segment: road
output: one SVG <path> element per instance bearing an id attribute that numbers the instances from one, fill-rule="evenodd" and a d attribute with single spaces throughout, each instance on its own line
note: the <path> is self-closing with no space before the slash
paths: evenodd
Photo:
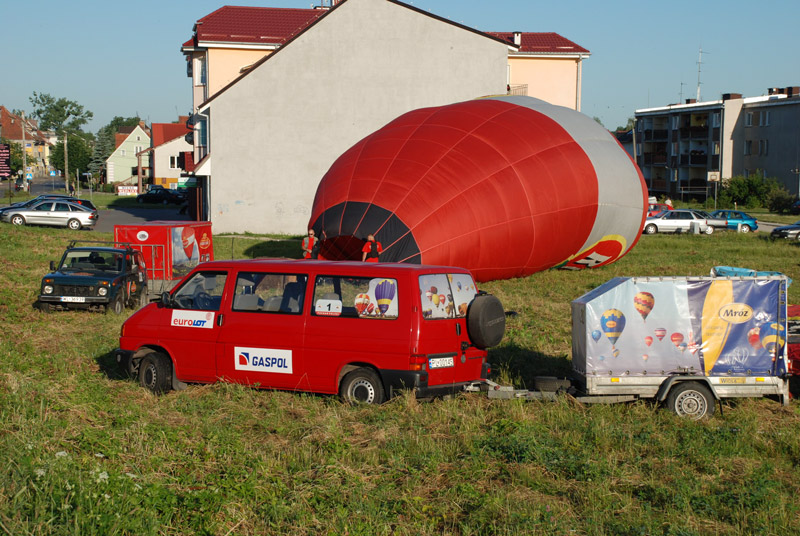
<path id="1" fill-rule="evenodd" d="M 162 208 L 141 208 L 137 207 L 104 209 L 98 211 L 100 217 L 94 229 L 98 232 L 113 232 L 115 225 L 128 225 L 152 221 L 190 221 L 187 214 L 179 214 L 179 206 L 169 205 Z M 56 177 L 46 177 L 35 177 L 31 185 L 31 195 L 38 195 L 55 192 L 53 185 L 57 188 L 59 184 L 63 189 L 63 182 Z M 92 199 L 89 191 L 80 192 L 80 197 L 86 199 Z M 1 186 L 8 187 L 4 182 Z M 0 203 L 4 207 L 7 203 Z"/>

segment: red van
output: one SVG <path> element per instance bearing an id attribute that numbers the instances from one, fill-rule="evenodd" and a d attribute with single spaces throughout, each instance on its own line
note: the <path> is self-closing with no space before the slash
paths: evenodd
<path id="1" fill-rule="evenodd" d="M 405 264 L 342 262 L 306 260 L 242 260 L 209 262 L 198 265 L 171 292 L 132 315 L 122 326 L 117 361 L 126 372 L 138 376 L 141 385 L 156 393 L 185 387 L 185 383 L 228 381 L 263 388 L 336 394 L 349 402 L 381 403 L 399 389 L 414 389 L 420 398 L 456 392 L 467 384 L 487 378 L 489 371 L 486 349 L 501 342 L 505 325 L 504 309 L 496 297 L 479 292 L 469 271 L 461 268 Z"/>

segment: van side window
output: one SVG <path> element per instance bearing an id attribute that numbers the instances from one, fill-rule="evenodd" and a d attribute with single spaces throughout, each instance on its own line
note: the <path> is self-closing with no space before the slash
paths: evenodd
<path id="1" fill-rule="evenodd" d="M 173 295 L 173 303 L 176 308 L 192 310 L 197 310 L 218 311 L 220 308 L 227 274 L 225 272 L 213 271 L 205 271 L 196 273 L 177 290 Z"/>
<path id="2" fill-rule="evenodd" d="M 305 290 L 308 278 L 306 274 L 295 274 L 252 272 L 239 272 L 237 276 L 232 309 L 236 311 L 293 314 L 298 314 L 302 313 Z"/>
<path id="3" fill-rule="evenodd" d="M 461 318 L 466 316 L 468 306 L 477 293 L 475 284 L 470 274 L 428 274 L 419 276 L 419 284 L 423 318 L 432 319 Z"/>
<path id="4" fill-rule="evenodd" d="M 328 316 L 373 319 L 394 319 L 398 317 L 397 281 L 393 279 L 333 276 L 318 276 L 315 281 L 314 295 L 312 305 L 312 316 Z"/>

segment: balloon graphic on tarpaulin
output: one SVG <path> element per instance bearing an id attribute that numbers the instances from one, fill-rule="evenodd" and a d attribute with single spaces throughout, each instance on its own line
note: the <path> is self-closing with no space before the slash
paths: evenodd
<path id="1" fill-rule="evenodd" d="M 681 343 L 684 341 L 684 336 L 680 333 L 675 332 L 671 335 L 670 339 L 672 343 L 677 347 L 675 348 L 679 348 Z"/>
<path id="2" fill-rule="evenodd" d="M 601 338 L 602 333 L 600 330 L 596 329 L 591 332 L 591 336 L 595 343 L 596 342 Z"/>
<path id="3" fill-rule="evenodd" d="M 634 306 L 637 311 L 642 317 L 643 321 L 647 321 L 645 320 L 652 310 L 655 302 L 654 297 L 650 292 L 639 292 L 634 297 Z"/>
<path id="4" fill-rule="evenodd" d="M 760 337 L 761 344 L 772 356 L 776 355 L 778 350 L 783 346 L 785 339 L 785 329 L 783 325 L 776 323 L 770 323 L 761 327 L 760 332 L 761 336 Z"/>
<path id="5" fill-rule="evenodd" d="M 759 327 L 754 327 L 748 331 L 747 337 L 748 339 L 748 343 L 755 349 L 761 348 L 760 329 Z"/>
<path id="6" fill-rule="evenodd" d="M 323 240 L 319 257 L 336 260 L 359 260 L 366 235 L 372 233 L 384 248 L 380 261 L 462 266 L 470 269 L 478 281 L 519 277 L 550 268 L 584 269 L 606 265 L 624 256 L 639 240 L 647 209 L 647 189 L 639 169 L 610 133 L 586 115 L 530 97 L 502 96 L 410 111 L 355 144 L 334 162 L 317 187 L 309 224 Z"/>
<path id="7" fill-rule="evenodd" d="M 391 303 L 395 296 L 396 288 L 395 283 L 390 280 L 382 280 L 375 288 L 375 296 L 378 308 L 380 312 L 381 316 L 385 315 Z"/>
<path id="8" fill-rule="evenodd" d="M 667 332 L 666 329 L 662 328 L 657 328 L 654 332 L 654 333 L 659 341 L 662 341 L 665 336 Z"/>
<path id="9" fill-rule="evenodd" d="M 604 312 L 600 320 L 602 330 L 611 343 L 613 348 L 625 327 L 626 321 L 624 314 L 620 310 L 614 309 L 609 309 Z"/>

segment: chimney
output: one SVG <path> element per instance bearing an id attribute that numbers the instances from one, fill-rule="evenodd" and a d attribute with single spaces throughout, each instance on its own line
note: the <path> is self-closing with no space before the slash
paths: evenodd
<path id="1" fill-rule="evenodd" d="M 685 100 L 685 104 L 693 104 L 697 102 L 697 99 L 693 98 L 688 98 L 686 99 Z"/>
<path id="2" fill-rule="evenodd" d="M 730 100 L 741 99 L 743 94 L 739 93 L 726 93 L 722 95 L 722 100 L 725 101 Z"/>
<path id="3" fill-rule="evenodd" d="M 783 94 L 784 91 L 783 88 L 768 88 L 768 94 L 769 96 Z"/>
<path id="4" fill-rule="evenodd" d="M 792 87 L 787 87 L 785 88 L 785 92 L 788 98 L 789 97 L 800 96 L 800 87 L 796 86 L 790 86 Z"/>
<path id="5" fill-rule="evenodd" d="M 521 46 L 521 32 L 513 32 L 513 40 L 515 45 L 520 46 Z"/>

